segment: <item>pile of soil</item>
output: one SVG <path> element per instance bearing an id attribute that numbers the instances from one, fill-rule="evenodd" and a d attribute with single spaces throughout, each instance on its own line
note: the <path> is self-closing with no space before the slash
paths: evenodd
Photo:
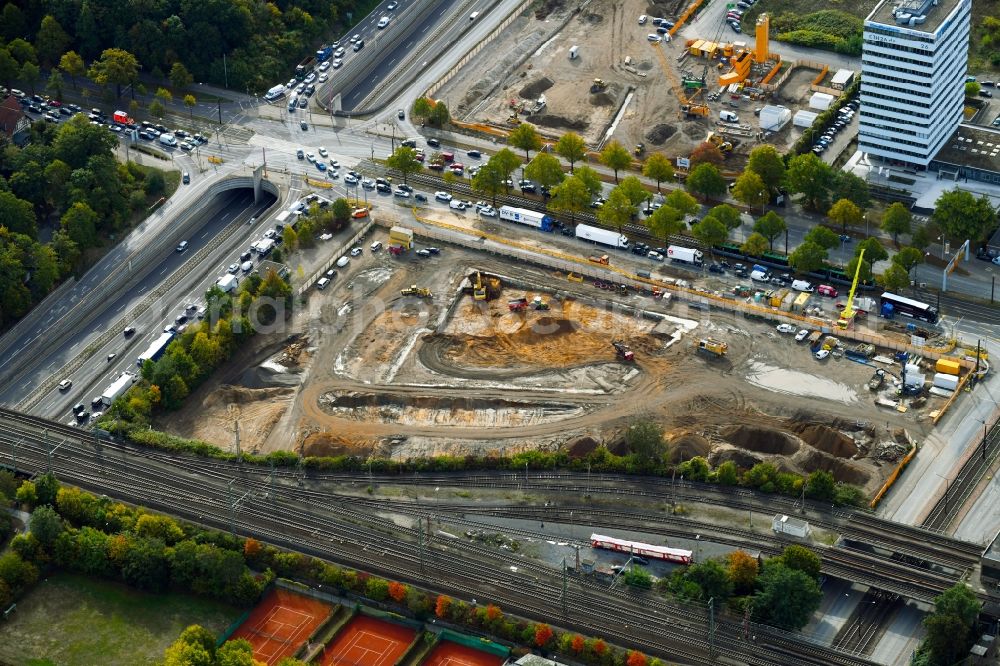
<path id="1" fill-rule="evenodd" d="M 572 457 L 577 458 L 581 458 L 587 456 L 599 447 L 600 443 L 595 439 L 589 436 L 585 436 L 575 440 L 567 445 L 568 454 Z"/>
<path id="2" fill-rule="evenodd" d="M 672 462 L 688 460 L 694 457 L 699 456 L 704 457 L 708 456 L 711 450 L 711 445 L 707 439 L 700 435 L 692 433 L 686 433 L 671 438 L 668 443 L 669 453 L 669 458 Z"/>
<path id="3" fill-rule="evenodd" d="M 848 461 L 842 460 L 817 450 L 806 450 L 801 457 L 796 458 L 800 467 L 807 473 L 817 470 L 821 470 L 829 472 L 833 475 L 836 481 L 864 486 L 868 484 L 871 478 L 869 472 Z"/>
<path id="4" fill-rule="evenodd" d="M 721 447 L 715 449 L 709 457 L 709 462 L 713 467 L 717 467 L 724 462 L 731 461 L 740 469 L 749 469 L 764 460 L 762 458 L 744 450 L 730 447 Z"/>
<path id="5" fill-rule="evenodd" d="M 518 94 L 521 97 L 527 99 L 534 99 L 554 85 L 554 82 L 550 79 L 544 76 L 522 87 Z"/>
<path id="6" fill-rule="evenodd" d="M 628 445 L 624 438 L 621 438 L 608 445 L 608 450 L 613 454 L 620 456 L 628 455 L 630 452 Z"/>
<path id="7" fill-rule="evenodd" d="M 551 128 L 565 128 L 579 133 L 586 132 L 590 126 L 588 121 L 580 119 L 571 119 L 555 114 L 545 114 L 538 116 L 532 116 L 534 122 L 538 125 Z"/>
<path id="8" fill-rule="evenodd" d="M 852 438 L 823 424 L 796 424 L 792 429 L 804 441 L 815 448 L 826 453 L 839 458 L 853 458 L 858 452 L 858 446 Z"/>
<path id="9" fill-rule="evenodd" d="M 766 454 L 791 455 L 797 452 L 800 447 L 798 442 L 791 436 L 786 433 L 773 429 L 742 425 L 726 428 L 720 433 L 723 438 L 739 448 Z"/>
<path id="10" fill-rule="evenodd" d="M 563 8 L 564 4 L 564 0 L 545 0 L 535 11 L 535 18 L 538 20 L 544 20 L 548 17 L 550 13 L 557 11 Z"/>
<path id="11" fill-rule="evenodd" d="M 594 13 L 588 13 L 581 16 L 581 20 L 592 25 L 596 25 L 602 23 L 604 19 L 602 15 Z"/>
<path id="12" fill-rule="evenodd" d="M 225 385 L 208 394 L 202 403 L 203 407 L 209 408 L 231 404 L 251 404 L 277 397 L 290 395 L 294 389 L 279 387 L 255 389 Z"/>
<path id="13" fill-rule="evenodd" d="M 677 132 L 676 127 L 668 124 L 658 124 L 651 129 L 645 136 L 646 141 L 653 145 L 661 145 Z"/>
<path id="14" fill-rule="evenodd" d="M 616 100 L 612 95 L 606 92 L 601 92 L 590 95 L 590 103 L 595 106 L 613 106 Z"/>

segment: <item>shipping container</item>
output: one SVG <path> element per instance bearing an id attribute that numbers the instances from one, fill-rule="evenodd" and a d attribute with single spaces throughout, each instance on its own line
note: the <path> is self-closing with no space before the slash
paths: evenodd
<path id="1" fill-rule="evenodd" d="M 957 361 L 943 358 L 937 360 L 935 368 L 938 373 L 953 375 L 959 375 L 961 366 Z"/>

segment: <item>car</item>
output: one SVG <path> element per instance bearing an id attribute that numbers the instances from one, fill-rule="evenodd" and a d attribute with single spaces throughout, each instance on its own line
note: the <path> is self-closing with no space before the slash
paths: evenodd
<path id="1" fill-rule="evenodd" d="M 348 185 L 358 185 L 358 179 L 352 175 L 349 174 L 344 177 L 344 183 Z"/>
<path id="2" fill-rule="evenodd" d="M 304 120 L 300 122 L 300 127 L 303 131 L 307 131 L 308 130 L 308 126 L 306 122 Z"/>
<path id="3" fill-rule="evenodd" d="M 328 73 L 324 72 L 323 71 L 318 78 L 318 82 L 321 83 L 326 82 L 329 78 L 329 77 Z"/>
<path id="4" fill-rule="evenodd" d="M 442 191 L 437 191 L 434 196 L 436 200 L 443 202 L 450 202 L 452 199 L 452 195 L 446 192 Z"/>
<path id="5" fill-rule="evenodd" d="M 187 250 L 189 246 L 189 242 L 185 240 L 186 241 L 181 241 L 175 249 L 176 253 L 182 253 Z"/>
<path id="6" fill-rule="evenodd" d="M 189 172 L 183 172 L 182 177 L 182 183 L 185 184 L 190 184 L 190 176 Z"/>
<path id="7" fill-rule="evenodd" d="M 458 200 L 454 199 L 449 202 L 449 207 L 452 209 L 462 211 L 464 212 L 466 210 L 466 206 L 465 202 Z"/>
<path id="8" fill-rule="evenodd" d="M 659 43 L 663 40 L 660 35 L 655 33 L 647 34 L 647 40 L 652 43 Z"/>
<path id="9" fill-rule="evenodd" d="M 350 256 L 352 257 L 356 257 L 361 255 L 363 251 L 361 247 L 355 247 L 350 250 Z"/>
<path id="10" fill-rule="evenodd" d="M 251 261 L 247 261 L 242 264 L 240 268 L 244 274 L 250 273 L 253 268 L 253 264 Z"/>
<path id="11" fill-rule="evenodd" d="M 719 264 L 712 263 L 714 264 L 709 265 L 708 270 L 710 273 L 721 274 L 725 274 L 725 269 Z"/>
<path id="12" fill-rule="evenodd" d="M 317 161 L 316 164 L 317 169 L 322 172 L 326 172 L 327 166 L 324 162 Z"/>
<path id="13" fill-rule="evenodd" d="M 337 69 L 341 67 L 344 61 L 340 58 L 336 58 L 332 61 L 331 65 L 333 69 Z"/>
<path id="14" fill-rule="evenodd" d="M 415 193 L 414 196 L 415 201 L 423 203 L 427 203 L 428 199 L 426 195 L 422 193 Z"/>
<path id="15" fill-rule="evenodd" d="M 325 147 L 319 147 L 317 150 L 318 154 L 323 157 L 326 158 L 330 155 Z"/>
<path id="16" fill-rule="evenodd" d="M 796 341 L 800 342 L 804 340 L 808 337 L 809 333 L 809 329 L 800 329 L 795 336 Z"/>
<path id="17" fill-rule="evenodd" d="M 194 145 L 186 141 L 184 141 L 179 146 L 182 151 L 189 152 L 194 149 Z"/>
<path id="18" fill-rule="evenodd" d="M 660 262 L 664 261 L 664 256 L 661 254 L 653 250 L 652 250 L 647 253 L 647 257 Z"/>
<path id="19" fill-rule="evenodd" d="M 1000 256 L 999 256 L 992 258 L 992 262 L 995 266 L 996 265 L 1000 266 Z"/>
<path id="20" fill-rule="evenodd" d="M 821 349 L 814 353 L 814 357 L 818 360 L 823 360 L 829 357 L 830 351 L 826 349 Z"/>
<path id="21" fill-rule="evenodd" d="M 816 145 L 810 150 L 817 155 L 820 155 L 825 149 L 825 147 L 820 145 Z"/>
<path id="22" fill-rule="evenodd" d="M 353 47 L 353 51 L 357 52 L 361 50 L 364 46 L 364 44 L 365 44 L 363 40 L 356 41 Z"/>
<path id="23" fill-rule="evenodd" d="M 648 19 L 647 15 L 644 14 L 639 16 L 638 20 L 638 24 L 641 25 L 645 25 Z"/>
<path id="24" fill-rule="evenodd" d="M 440 147 L 440 142 L 438 139 L 434 138 L 427 138 L 426 141 L 427 145 L 431 147 L 436 147 L 434 148 Z"/>
<path id="25" fill-rule="evenodd" d="M 466 153 L 468 157 L 476 159 L 480 159 L 482 156 L 481 152 L 478 150 L 468 150 Z"/>
<path id="26" fill-rule="evenodd" d="M 409 184 L 402 183 L 404 184 L 398 184 L 397 187 L 398 190 L 407 192 L 408 193 L 413 193 L 413 187 L 408 185 Z"/>
<path id="27" fill-rule="evenodd" d="M 978 94 L 981 97 L 988 98 L 992 98 L 993 96 L 992 92 L 990 91 L 984 90 L 980 90 Z"/>
<path id="28" fill-rule="evenodd" d="M 57 388 L 61 391 L 65 391 L 69 389 L 72 385 L 72 381 L 68 379 L 63 379 L 65 380 L 60 381 Z"/>
<path id="29" fill-rule="evenodd" d="M 728 24 L 733 31 L 737 33 L 742 33 L 742 29 L 739 23 L 735 21 L 729 21 Z"/>
<path id="30" fill-rule="evenodd" d="M 277 232 L 273 229 L 269 229 L 264 232 L 263 237 L 266 239 L 273 239 L 277 236 Z"/>
<path id="31" fill-rule="evenodd" d="M 350 37 L 349 42 L 353 44 L 354 43 L 361 39 L 361 35 L 356 33 Z"/>
<path id="32" fill-rule="evenodd" d="M 388 26 L 390 20 L 388 16 L 384 16 L 380 18 L 377 24 L 377 29 L 383 29 Z"/>
<path id="33" fill-rule="evenodd" d="M 340 45 L 339 41 L 333 44 L 336 48 L 333 54 L 334 58 L 339 58 L 344 55 L 345 51 L 345 47 Z"/>
<path id="34" fill-rule="evenodd" d="M 393 191 L 393 196 L 400 198 L 410 198 L 410 192 L 400 188 L 398 188 Z"/>
<path id="35" fill-rule="evenodd" d="M 387 5 L 386 10 L 391 11 L 397 8 L 398 4 L 397 2 L 391 2 Z"/>
<path id="36" fill-rule="evenodd" d="M 416 255 L 420 257 L 427 257 L 431 256 L 431 254 L 428 250 L 424 249 L 421 249 L 416 251 Z"/>
<path id="37" fill-rule="evenodd" d="M 436 247 L 428 247 L 427 246 L 426 251 L 433 255 L 437 255 L 440 254 L 440 249 Z"/>
<path id="38" fill-rule="evenodd" d="M 117 354 L 115 353 L 111 353 L 107 355 L 107 362 L 110 363 L 116 358 Z"/>
<path id="39" fill-rule="evenodd" d="M 486 206 L 479 211 L 480 215 L 488 217 L 496 217 L 498 214 L 496 209 L 491 206 Z"/>
<path id="40" fill-rule="evenodd" d="M 315 160 L 315 154 L 311 152 L 307 152 L 305 155 L 306 160 L 310 162 L 314 162 Z"/>
<path id="41" fill-rule="evenodd" d="M 382 193 L 391 193 L 392 189 L 387 183 L 381 182 L 376 182 L 375 190 Z"/>
<path id="42" fill-rule="evenodd" d="M 82 411 L 84 412 L 77 413 L 76 416 L 77 421 L 83 423 L 89 421 L 91 414 L 87 411 Z"/>
<path id="43" fill-rule="evenodd" d="M 776 326 L 777 332 L 785 334 L 791 334 L 796 332 L 796 328 L 793 324 L 783 323 Z"/>

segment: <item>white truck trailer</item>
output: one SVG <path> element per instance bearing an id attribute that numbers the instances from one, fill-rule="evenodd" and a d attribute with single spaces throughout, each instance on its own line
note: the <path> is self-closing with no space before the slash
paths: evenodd
<path id="1" fill-rule="evenodd" d="M 629 240 L 623 235 L 615 231 L 604 229 L 583 224 L 577 224 L 575 234 L 577 238 L 614 248 L 629 249 Z"/>
<path id="2" fill-rule="evenodd" d="M 137 379 L 136 375 L 124 371 L 102 394 L 101 399 L 106 408 L 110 407 L 116 399 L 122 396 L 132 385 Z"/>
<path id="3" fill-rule="evenodd" d="M 671 245 L 668 246 L 667 257 L 672 261 L 677 261 L 690 264 L 697 265 L 701 264 L 703 260 L 703 254 L 700 250 Z"/>
<path id="4" fill-rule="evenodd" d="M 501 220 L 513 222 L 536 228 L 548 232 L 552 230 L 553 226 L 553 218 L 543 213 L 527 209 L 508 206 L 502 206 L 499 211 L 499 216 Z"/>

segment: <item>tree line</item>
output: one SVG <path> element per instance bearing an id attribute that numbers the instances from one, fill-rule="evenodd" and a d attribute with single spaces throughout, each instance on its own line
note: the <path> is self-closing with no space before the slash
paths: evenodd
<path id="1" fill-rule="evenodd" d="M 165 190 L 165 179 L 161 171 L 129 163 L 120 165 L 113 154 L 118 140 L 106 128 L 91 124 L 83 115 L 57 125 L 39 122 L 32 125 L 30 143 L 22 148 L 9 143 L 0 147 L 0 327 L 10 326 L 41 300 L 62 280 L 83 269 L 89 252 L 127 231 L 130 226 Z M 40 241 L 39 226 L 55 228 L 47 241 Z"/>

